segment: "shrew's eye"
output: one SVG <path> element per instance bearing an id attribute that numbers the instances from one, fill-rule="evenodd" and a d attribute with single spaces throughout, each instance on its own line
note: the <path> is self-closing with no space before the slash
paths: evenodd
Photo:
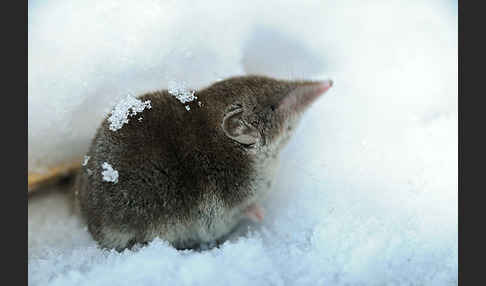
<path id="1" fill-rule="evenodd" d="M 276 108 L 275 105 L 271 105 L 270 107 L 272 111 L 275 111 Z"/>

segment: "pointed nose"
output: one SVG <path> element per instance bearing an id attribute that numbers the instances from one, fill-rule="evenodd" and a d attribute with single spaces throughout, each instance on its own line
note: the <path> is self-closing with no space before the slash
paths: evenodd
<path id="1" fill-rule="evenodd" d="M 326 80 L 315 82 L 311 85 L 315 85 L 315 89 L 314 92 L 318 95 L 320 95 L 324 93 L 332 87 L 334 83 L 331 79 L 327 79 L 329 80 Z"/>
<path id="2" fill-rule="evenodd" d="M 300 92 L 298 92 L 298 97 L 300 100 L 302 105 L 306 106 L 311 104 L 312 103 L 319 97 L 325 93 L 332 87 L 334 83 L 331 79 L 327 79 L 329 80 L 315 81 L 309 82 L 302 84 L 304 85 L 296 90 L 299 90 L 300 88 Z"/>
<path id="3" fill-rule="evenodd" d="M 328 80 L 317 81 L 313 81 L 295 82 L 295 88 L 282 101 L 280 106 L 285 110 L 298 113 L 306 109 L 319 97 L 323 94 L 327 92 L 334 84 L 332 80 L 328 79 Z"/>

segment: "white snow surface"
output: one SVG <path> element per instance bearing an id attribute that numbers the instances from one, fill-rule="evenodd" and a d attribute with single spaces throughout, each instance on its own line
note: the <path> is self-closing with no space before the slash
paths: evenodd
<path id="1" fill-rule="evenodd" d="M 168 87 L 169 81 L 186 82 L 191 90 L 230 76 L 257 73 L 282 78 L 315 78 L 330 77 L 335 81 L 332 89 L 307 112 L 289 145 L 282 154 L 282 163 L 273 192 L 264 204 L 266 215 L 262 225 L 249 225 L 220 248 L 201 252 L 176 251 L 159 239 L 145 247 L 121 253 L 99 249 L 77 216 L 70 213 L 68 199 L 57 192 L 29 198 L 28 280 L 33 285 L 457 285 L 457 247 L 458 141 L 457 90 L 458 86 L 457 47 L 457 3 L 452 1 L 393 0 L 293 1 L 180 1 L 49 0 L 28 2 L 28 96 L 29 170 L 40 170 L 46 166 L 84 155 L 100 122 L 124 96 Z"/>

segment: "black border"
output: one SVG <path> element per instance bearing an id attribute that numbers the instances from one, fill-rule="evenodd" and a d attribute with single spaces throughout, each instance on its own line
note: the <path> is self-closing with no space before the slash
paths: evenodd
<path id="1" fill-rule="evenodd" d="M 27 194 L 28 130 L 27 126 L 28 90 L 27 62 L 28 58 L 28 36 L 27 25 L 28 1 L 19 1 L 5 2 L 1 10 L 3 15 L 0 26 L 2 30 L 2 76 L 2 102 L 3 108 L 1 113 L 2 125 L 1 139 L 2 145 L 2 178 L 5 182 L 2 187 L 2 203 L 1 207 L 2 229 L 1 233 L 3 250 L 2 260 L 2 279 L 6 284 L 28 285 L 28 230 L 27 226 L 28 218 L 27 209 L 28 203 Z"/>
<path id="2" fill-rule="evenodd" d="M 486 131 L 484 115 L 486 105 L 482 103 L 485 94 L 484 90 L 485 74 L 485 56 L 486 48 L 484 42 L 485 15 L 481 5 L 472 6 L 479 1 L 458 1 L 458 82 L 459 86 L 458 95 L 458 210 L 458 277 L 459 285 L 480 285 L 485 278 L 480 275 L 484 272 L 483 267 L 484 246 L 485 237 L 484 232 L 485 202 L 482 197 L 485 190 L 484 183 L 481 179 L 485 176 L 482 162 L 486 157 L 482 151 L 486 145 L 485 136 Z M 464 75 L 464 69 L 469 66 L 469 72 Z M 470 234 L 465 234 L 467 229 Z M 469 139 L 465 136 L 469 134 Z"/>

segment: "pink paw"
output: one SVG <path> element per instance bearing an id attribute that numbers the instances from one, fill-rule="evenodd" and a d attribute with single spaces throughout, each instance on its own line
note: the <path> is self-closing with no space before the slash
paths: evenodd
<path id="1" fill-rule="evenodd" d="M 264 210 L 262 206 L 257 203 L 252 203 L 245 211 L 245 215 L 250 219 L 255 222 L 262 222 L 264 217 Z"/>

